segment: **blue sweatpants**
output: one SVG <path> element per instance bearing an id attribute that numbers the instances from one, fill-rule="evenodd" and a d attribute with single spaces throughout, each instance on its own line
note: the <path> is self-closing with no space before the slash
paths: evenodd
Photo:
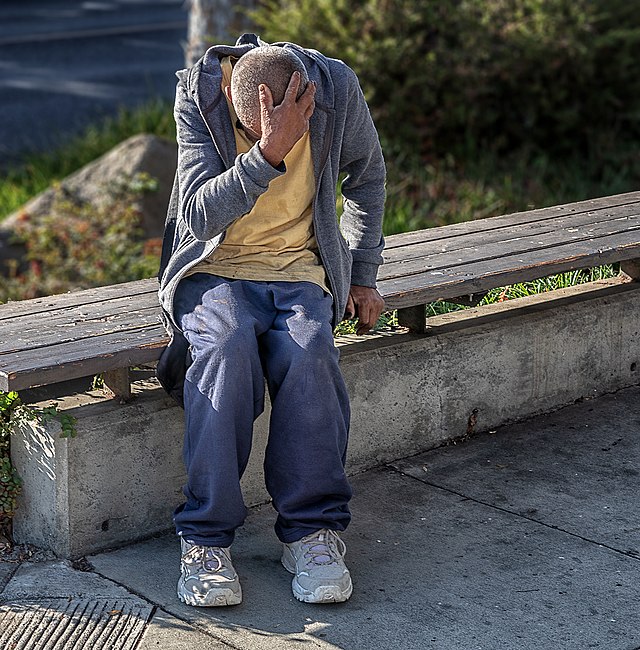
<path id="1" fill-rule="evenodd" d="M 278 514 L 274 530 L 281 542 L 291 543 L 322 527 L 343 531 L 351 520 L 348 505 L 352 492 L 344 470 L 347 446 L 350 413 L 348 397 L 338 363 L 339 355 L 332 334 L 332 297 L 314 283 L 233 280 L 199 272 L 180 281 L 174 303 L 175 318 L 188 341 L 192 362 L 187 371 L 184 392 L 185 416 L 184 460 L 189 480 L 184 488 L 186 500 L 173 514 L 177 532 L 193 543 L 208 546 L 229 546 L 247 514 L 239 483 L 250 455 L 253 421 L 263 411 L 265 376 L 272 404 L 269 438 L 264 461 L 266 486 Z"/>

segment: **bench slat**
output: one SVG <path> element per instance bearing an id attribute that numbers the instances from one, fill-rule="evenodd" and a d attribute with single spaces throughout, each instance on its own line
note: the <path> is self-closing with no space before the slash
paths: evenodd
<path id="1" fill-rule="evenodd" d="M 73 306 L 63 306 L 57 309 L 50 309 L 42 314 L 35 315 L 30 313 L 16 314 L 13 318 L 0 320 L 0 354 L 14 345 L 10 338 L 17 340 L 35 340 L 45 336 L 47 332 L 58 332 L 77 333 L 81 338 L 83 326 L 89 327 L 92 332 L 96 331 L 95 326 L 100 324 L 107 329 L 114 320 L 119 324 L 126 319 L 129 313 L 159 306 L 156 291 L 143 293 L 111 298 L 102 301 Z M 5 307 L 0 306 L 0 313 Z M 131 318 L 131 322 L 136 322 Z"/>
<path id="2" fill-rule="evenodd" d="M 599 250 L 594 250 L 592 242 L 578 242 L 539 251 L 536 256 L 530 255 L 526 262 L 522 260 L 522 256 L 510 256 L 464 265 L 464 271 L 454 268 L 442 271 L 428 271 L 409 276 L 380 281 L 378 286 L 388 308 L 399 308 L 486 290 L 515 283 L 528 281 L 561 272 L 605 264 L 640 257 L 640 242 L 638 230 L 598 239 Z"/>
<path id="3" fill-rule="evenodd" d="M 131 300 L 128 305 L 120 305 L 117 313 L 107 319 L 97 318 L 81 322 L 77 325 L 63 326 L 65 316 L 58 314 L 55 323 L 46 322 L 45 326 L 35 324 L 32 322 L 21 329 L 12 329 L 9 323 L 5 323 L 0 329 L 0 363 L 4 355 L 12 355 L 21 350 L 34 350 L 42 348 L 47 348 L 63 343 L 88 339 L 96 340 L 97 337 L 117 332 L 124 332 L 145 327 L 160 325 L 160 310 L 156 299 L 154 304 L 149 305 L 141 309 L 133 309 Z"/>
<path id="4" fill-rule="evenodd" d="M 443 253 L 438 252 L 415 259 L 397 261 L 381 267 L 379 277 L 380 281 L 419 274 L 426 271 L 444 270 L 448 272 L 458 266 L 468 267 L 470 258 L 474 260 L 471 264 L 500 259 L 507 259 L 517 256 L 524 263 L 537 261 L 544 250 L 551 257 L 554 250 L 561 247 L 574 245 L 580 242 L 590 242 L 592 250 L 601 247 L 600 241 L 606 240 L 606 246 L 616 248 L 616 236 L 624 243 L 628 242 L 628 233 L 635 233 L 636 240 L 640 242 L 640 216 L 627 217 L 623 222 L 605 222 L 581 229 L 575 228 L 576 232 L 564 230 L 525 237 L 507 243 L 500 241 L 464 251 L 450 251 Z M 563 255 L 558 253 L 558 259 L 562 259 Z"/>
<path id="5" fill-rule="evenodd" d="M 427 241 L 433 241 L 460 235 L 465 235 L 477 232 L 486 232 L 492 229 L 507 228 L 512 226 L 546 220 L 551 220 L 564 215 L 583 213 L 603 208 L 614 208 L 640 202 L 640 192 L 633 192 L 625 194 L 618 195 L 539 209 L 473 220 L 389 236 L 386 241 L 385 250 L 389 251 L 394 248 Z"/>
<path id="6" fill-rule="evenodd" d="M 539 221 L 532 224 L 520 224 L 512 227 L 492 229 L 486 232 L 477 232 L 457 235 L 450 238 L 416 243 L 410 246 L 398 247 L 382 252 L 387 265 L 400 260 L 411 260 L 442 252 L 458 253 L 468 258 L 475 257 L 489 244 L 500 242 L 508 249 L 513 243 L 526 237 L 533 238 L 547 234 L 564 232 L 567 241 L 571 241 L 574 233 L 568 231 L 573 229 L 584 230 L 605 223 L 610 224 L 611 232 L 623 231 L 637 221 L 636 217 L 640 214 L 640 203 L 627 206 L 622 206 L 613 210 L 609 209 L 560 217 L 551 221 Z"/>
<path id="7" fill-rule="evenodd" d="M 415 307 L 415 313 L 404 312 L 421 326 L 425 303 L 444 298 L 454 298 L 471 293 L 476 294 L 501 286 L 538 278 L 555 273 L 613 262 L 640 258 L 640 191 L 627 194 L 485 219 L 388 237 L 385 255 L 387 262 L 381 269 L 379 288 L 389 308 Z M 0 390 L 20 389 L 43 384 L 48 384 L 157 360 L 169 339 L 160 322 L 156 278 L 7 304 L 0 306 Z"/>
<path id="8" fill-rule="evenodd" d="M 50 347 L 46 355 L 42 350 L 25 350 L 12 355 L 10 364 L 0 356 L 0 391 L 17 390 L 93 375 L 104 371 L 147 363 L 157 360 L 169 339 L 161 325 L 136 330 L 128 330 L 78 342 L 69 342 Z"/>
<path id="9" fill-rule="evenodd" d="M 17 301 L 13 301 L 0 305 L 0 320 L 4 320 L 19 316 L 28 315 L 39 316 L 51 311 L 55 311 L 62 308 L 82 306 L 127 296 L 138 296 L 145 293 L 158 293 L 158 279 L 152 278 L 113 285 L 82 290 L 39 298 Z"/>

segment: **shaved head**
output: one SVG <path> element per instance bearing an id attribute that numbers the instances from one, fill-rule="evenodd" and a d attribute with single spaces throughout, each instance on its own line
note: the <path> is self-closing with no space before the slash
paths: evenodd
<path id="1" fill-rule="evenodd" d="M 300 59 L 293 53 L 281 47 L 273 46 L 263 46 L 252 49 L 242 56 L 234 66 L 231 79 L 231 93 L 233 106 L 240 122 L 255 132 L 260 134 L 260 105 L 258 88 L 261 83 L 268 86 L 272 94 L 275 107 L 283 101 L 285 93 L 293 72 L 299 71 L 301 80 L 298 92 L 298 98 L 303 94 L 308 82 L 308 76 L 305 68 Z"/>

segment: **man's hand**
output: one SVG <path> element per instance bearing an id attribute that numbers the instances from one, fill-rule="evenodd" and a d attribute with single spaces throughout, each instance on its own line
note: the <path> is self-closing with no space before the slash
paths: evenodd
<path id="1" fill-rule="evenodd" d="M 345 313 L 345 318 L 350 319 L 357 316 L 359 320 L 357 330 L 357 334 L 364 334 L 373 328 L 384 309 L 384 301 L 376 289 L 374 288 L 356 285 L 351 285 Z"/>
<path id="2" fill-rule="evenodd" d="M 259 85 L 259 97 L 261 109 L 261 136 L 259 146 L 262 153 L 268 162 L 275 167 L 279 165 L 295 144 L 309 128 L 309 120 L 315 108 L 315 97 L 316 87 L 315 82 L 309 82 L 303 94 L 296 100 L 301 80 L 300 73 L 296 71 L 292 75 L 282 103 L 274 108 L 272 95 L 268 86 L 264 84 Z"/>

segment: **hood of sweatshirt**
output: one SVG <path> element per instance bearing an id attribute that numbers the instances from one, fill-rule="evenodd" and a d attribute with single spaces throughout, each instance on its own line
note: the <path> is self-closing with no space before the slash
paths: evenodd
<path id="1" fill-rule="evenodd" d="M 227 167 L 232 166 L 236 153 L 235 139 L 232 131 L 228 127 L 228 109 L 221 90 L 222 74 L 220 59 L 226 56 L 238 58 L 257 47 L 271 45 L 286 48 L 300 58 L 308 73 L 309 79 L 316 82 L 316 109 L 311 119 L 311 132 L 321 134 L 325 132 L 327 115 L 333 113 L 334 97 L 334 89 L 326 58 L 315 50 L 307 50 L 293 43 L 281 42 L 270 44 L 263 41 L 255 34 L 246 33 L 239 38 L 234 46 L 224 45 L 213 45 L 191 68 L 179 70 L 176 74 L 194 100 L 210 132 L 219 154 Z"/>

